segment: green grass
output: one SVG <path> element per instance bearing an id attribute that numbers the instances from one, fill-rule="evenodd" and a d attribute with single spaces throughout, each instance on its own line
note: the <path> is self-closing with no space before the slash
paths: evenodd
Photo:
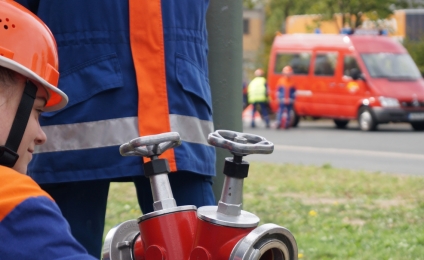
<path id="1" fill-rule="evenodd" d="M 244 184 L 244 210 L 251 212 L 260 217 L 262 223 L 274 223 L 289 229 L 295 237 L 298 245 L 300 259 L 413 259 L 424 259 L 424 177 L 361 172 L 333 168 L 328 163 L 321 167 L 251 163 L 249 175 Z M 138 218 L 142 214 L 138 208 L 134 189 L 131 183 L 114 183 L 111 188 L 106 221 L 105 234 L 114 225 L 123 221 Z"/>

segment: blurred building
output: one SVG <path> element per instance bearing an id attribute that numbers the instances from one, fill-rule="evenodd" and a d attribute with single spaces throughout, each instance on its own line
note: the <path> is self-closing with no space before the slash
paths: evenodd
<path id="1" fill-rule="evenodd" d="M 407 0 L 406 2 L 408 6 L 408 8 L 412 9 L 413 8 L 424 8 L 424 0 Z M 402 2 L 405 3 L 405 1 Z"/>
<path id="2" fill-rule="evenodd" d="M 399 17 L 397 34 L 401 37 L 405 38 L 406 37 L 410 39 L 410 40 L 414 40 L 418 41 L 424 37 L 424 9 L 406 9 L 400 10 L 395 11 Z"/>
<path id="3" fill-rule="evenodd" d="M 364 33 L 375 34 L 384 33 L 401 41 L 406 37 L 412 40 L 418 40 L 424 36 L 424 9 L 402 9 L 400 10 L 395 10 L 393 14 L 388 18 L 374 21 L 364 17 L 361 28 L 356 29 L 357 33 L 366 34 Z M 312 33 L 316 32 L 337 34 L 348 30 L 345 25 L 342 24 L 342 15 L 338 13 L 333 21 L 323 21 L 320 19 L 320 15 L 295 15 L 287 17 L 286 22 L 286 33 Z"/>
<path id="4" fill-rule="evenodd" d="M 260 50 L 263 48 L 263 38 L 265 27 L 265 14 L 263 8 L 256 8 L 254 9 L 244 9 L 243 12 L 243 74 L 244 80 L 250 80 L 251 76 L 258 65 L 257 62 Z"/>

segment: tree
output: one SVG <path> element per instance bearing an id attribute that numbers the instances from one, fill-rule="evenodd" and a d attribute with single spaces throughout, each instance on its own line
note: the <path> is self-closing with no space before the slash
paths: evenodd
<path id="1" fill-rule="evenodd" d="M 408 51 L 412 58 L 415 62 L 421 73 L 424 77 L 424 37 L 420 37 L 422 38 L 418 41 L 413 41 L 409 39 L 408 38 L 404 39 L 403 44 L 404 46 Z"/>
<path id="2" fill-rule="evenodd" d="M 322 20 L 327 20 L 336 19 L 335 14 L 342 14 L 342 26 L 348 24 L 352 28 L 358 28 L 363 21 L 364 16 L 371 20 L 375 21 L 386 18 L 393 13 L 394 7 L 400 2 L 397 0 L 321 0 L 323 1 L 318 1 L 313 4 L 308 11 L 308 13 L 321 14 Z"/>
<path id="3" fill-rule="evenodd" d="M 252 9 L 256 6 L 259 5 L 263 5 L 262 0 L 243 0 L 243 7 L 248 9 Z"/>
<path id="4" fill-rule="evenodd" d="M 260 57 L 260 60 L 266 72 L 268 65 L 269 55 L 274 38 L 277 33 L 284 33 L 284 28 L 285 20 L 287 16 L 297 14 L 301 14 L 305 13 L 308 8 L 309 2 L 308 0 L 270 0 L 266 2 L 265 9 L 265 21 L 264 44 L 264 48 L 263 52 Z"/>

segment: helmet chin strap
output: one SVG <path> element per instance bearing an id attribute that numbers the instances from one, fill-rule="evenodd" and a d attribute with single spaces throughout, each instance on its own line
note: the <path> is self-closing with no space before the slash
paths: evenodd
<path id="1" fill-rule="evenodd" d="M 19 157 L 17 153 L 20 144 L 24 134 L 32 109 L 36 96 L 37 91 L 37 87 L 31 81 L 27 80 L 23 94 L 19 105 L 7 140 L 5 145 L 0 147 L 0 165 L 2 165 L 10 168 L 14 166 Z"/>

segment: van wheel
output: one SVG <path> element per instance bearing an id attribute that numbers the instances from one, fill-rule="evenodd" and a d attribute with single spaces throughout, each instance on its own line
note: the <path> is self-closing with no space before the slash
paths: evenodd
<path id="1" fill-rule="evenodd" d="M 349 120 L 344 120 L 334 119 L 334 122 L 337 128 L 341 129 L 346 128 L 347 124 L 348 126 Z"/>
<path id="2" fill-rule="evenodd" d="M 411 125 L 415 131 L 424 131 L 424 122 L 413 122 L 415 123 L 411 123 Z"/>
<path id="3" fill-rule="evenodd" d="M 293 114 L 291 116 L 291 127 L 297 127 L 300 120 L 300 116 L 293 110 L 292 109 Z"/>
<path id="4" fill-rule="evenodd" d="M 373 131 L 377 129 L 377 124 L 375 118 L 370 109 L 366 107 L 362 107 L 359 111 L 358 114 L 358 120 L 359 126 L 362 131 Z"/>

